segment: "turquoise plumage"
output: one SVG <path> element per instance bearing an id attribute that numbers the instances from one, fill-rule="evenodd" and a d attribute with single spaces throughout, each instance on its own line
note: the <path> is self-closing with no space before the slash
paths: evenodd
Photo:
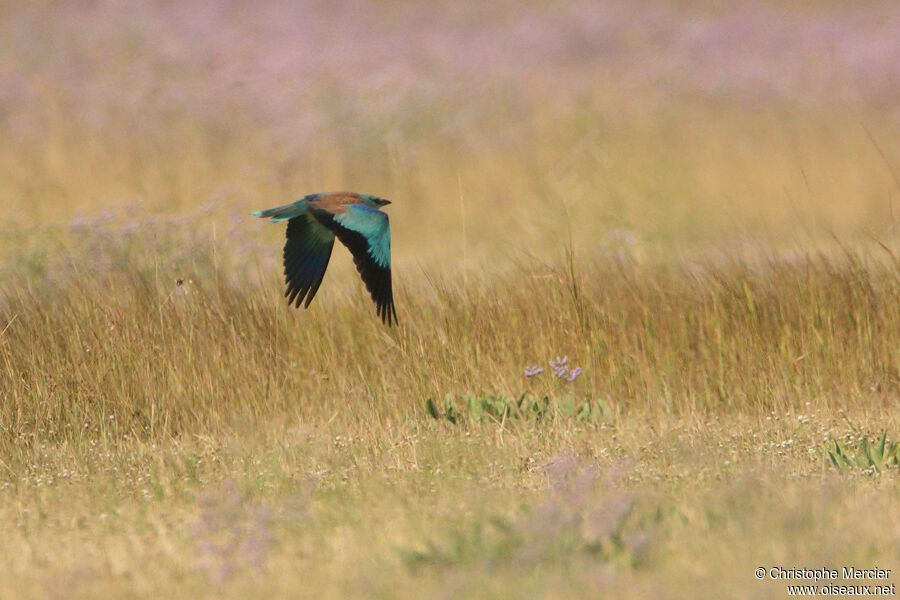
<path id="1" fill-rule="evenodd" d="M 389 218 L 379 208 L 391 202 L 371 195 L 342 192 L 309 195 L 291 204 L 251 213 L 274 222 L 288 221 L 283 258 L 288 303 L 308 307 L 320 286 L 332 252 L 335 237 L 341 240 L 353 256 L 354 262 L 377 308 L 377 313 L 388 326 L 397 321 L 392 292 Z"/>

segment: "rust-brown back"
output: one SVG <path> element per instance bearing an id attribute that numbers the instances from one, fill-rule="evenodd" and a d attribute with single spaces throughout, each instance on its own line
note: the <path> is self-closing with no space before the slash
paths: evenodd
<path id="1" fill-rule="evenodd" d="M 314 200 L 307 202 L 312 208 L 325 210 L 333 214 L 339 214 L 347 211 L 346 205 L 359 203 L 363 200 L 359 194 L 351 192 L 334 192 L 322 196 Z"/>

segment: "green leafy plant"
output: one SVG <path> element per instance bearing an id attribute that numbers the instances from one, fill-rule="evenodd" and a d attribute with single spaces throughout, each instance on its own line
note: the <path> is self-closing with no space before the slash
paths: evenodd
<path id="1" fill-rule="evenodd" d="M 559 400 L 546 396 L 535 396 L 522 393 L 516 398 L 498 394 L 456 396 L 452 394 L 445 395 L 442 408 L 431 396 L 425 400 L 425 411 L 434 419 L 445 419 L 454 424 L 464 419 L 475 422 L 518 420 L 532 421 L 559 416 L 575 419 L 577 421 L 598 421 L 609 415 L 609 409 L 604 402 L 589 398 L 578 402 L 573 394 L 568 394 Z"/>
<path id="2" fill-rule="evenodd" d="M 872 443 L 864 437 L 858 445 L 855 455 L 851 453 L 849 448 L 842 447 L 837 440 L 832 440 L 831 447 L 825 447 L 827 457 L 835 468 L 842 471 L 849 469 L 873 469 L 879 473 L 889 467 L 900 466 L 900 442 L 889 442 L 886 437 L 886 430 L 878 443 Z"/>

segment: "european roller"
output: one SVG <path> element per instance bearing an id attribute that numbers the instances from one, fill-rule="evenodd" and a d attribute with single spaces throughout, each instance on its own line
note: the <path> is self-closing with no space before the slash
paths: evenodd
<path id="1" fill-rule="evenodd" d="M 377 307 L 377 313 L 388 326 L 397 321 L 392 292 L 389 218 L 379 208 L 391 202 L 372 195 L 343 192 L 311 194 L 291 204 L 251 213 L 274 222 L 288 221 L 283 256 L 286 287 L 285 297 L 298 308 L 305 298 L 304 308 L 308 307 L 320 286 L 332 252 L 335 236 L 350 250 L 357 269 Z"/>

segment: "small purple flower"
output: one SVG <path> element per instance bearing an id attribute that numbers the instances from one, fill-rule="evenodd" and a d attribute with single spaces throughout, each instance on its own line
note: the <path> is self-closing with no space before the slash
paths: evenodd
<path id="1" fill-rule="evenodd" d="M 582 372 L 582 367 L 577 367 L 571 370 L 566 366 L 568 363 L 568 355 L 558 356 L 548 362 L 556 378 L 564 379 L 569 382 L 573 382 Z M 545 369 L 538 366 L 526 366 L 524 372 L 526 377 L 531 377 L 543 373 Z"/>
<path id="2" fill-rule="evenodd" d="M 550 366 L 555 370 L 562 368 L 567 364 L 568 360 L 568 356 L 564 355 L 563 357 L 557 357 L 553 360 L 549 361 Z"/>
<path id="3" fill-rule="evenodd" d="M 544 372 L 543 368 L 536 366 L 526 366 L 524 372 L 526 377 L 531 377 Z"/>
<path id="4" fill-rule="evenodd" d="M 563 377 L 569 382 L 573 382 L 582 372 L 582 368 L 578 367 L 573 369 L 566 375 Z"/>

